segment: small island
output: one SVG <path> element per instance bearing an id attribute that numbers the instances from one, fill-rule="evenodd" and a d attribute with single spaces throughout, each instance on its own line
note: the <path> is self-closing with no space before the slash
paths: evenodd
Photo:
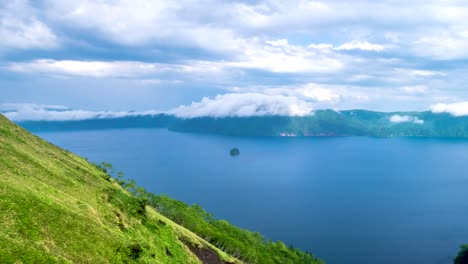
<path id="1" fill-rule="evenodd" d="M 238 148 L 232 148 L 230 151 L 230 156 L 236 156 L 240 155 L 240 152 Z"/>

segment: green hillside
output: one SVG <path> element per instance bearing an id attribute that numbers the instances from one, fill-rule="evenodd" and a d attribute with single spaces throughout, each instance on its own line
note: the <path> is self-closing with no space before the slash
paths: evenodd
<path id="1" fill-rule="evenodd" d="M 131 196 L 103 172 L 83 159 L 43 141 L 11 123 L 5 117 L 0 117 L 0 201 L 1 212 L 0 219 L 0 263 L 64 263 L 68 262 L 83 263 L 115 263 L 136 261 L 146 263 L 200 263 L 196 255 L 189 250 L 189 245 L 216 251 L 223 260 L 232 263 L 241 263 L 217 249 L 191 232 L 175 224 L 136 198 Z"/>
<path id="2" fill-rule="evenodd" d="M 104 168 L 90 163 L 84 159 L 44 141 L 0 116 L 0 263 L 216 263 L 323 263 L 309 254 L 286 246 L 280 242 L 271 242 L 266 240 L 259 234 L 237 228 L 222 220 L 216 220 L 198 206 L 189 206 L 169 198 L 146 193 L 142 188 L 137 188 L 128 181 L 117 180 L 110 177 Z M 182 226 L 186 226 L 199 234 L 199 235 Z M 154 208 L 170 217 L 165 217 Z M 211 243 L 201 237 L 208 239 Z"/>

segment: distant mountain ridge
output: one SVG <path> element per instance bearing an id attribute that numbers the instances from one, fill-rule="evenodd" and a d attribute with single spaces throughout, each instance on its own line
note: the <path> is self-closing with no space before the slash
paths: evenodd
<path id="1" fill-rule="evenodd" d="M 149 115 L 115 118 L 92 119 L 75 121 L 22 121 L 16 123 L 33 132 L 85 130 L 134 128 L 166 128 L 172 131 L 195 133 L 204 133 L 235 136 L 364 136 L 387 137 L 435 137 L 468 138 L 468 116 L 455 116 L 445 113 L 434 113 L 430 111 L 418 112 L 379 112 L 364 110 L 348 110 L 344 111 L 326 110 L 318 110 L 307 116 L 263 116 L 241 117 L 209 117 L 181 118 L 167 114 Z"/>

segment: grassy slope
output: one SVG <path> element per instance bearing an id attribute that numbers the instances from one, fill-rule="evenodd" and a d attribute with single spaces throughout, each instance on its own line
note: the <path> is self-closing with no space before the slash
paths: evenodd
<path id="1" fill-rule="evenodd" d="M 162 263 L 201 263 L 182 241 L 187 241 L 199 247 L 212 248 L 226 261 L 235 263 L 239 261 L 225 254 L 191 232 L 166 218 L 130 195 L 104 173 L 80 157 L 52 145 L 16 126 L 0 115 L 0 243 L 0 263 L 65 263 L 69 262 L 82 263 L 117 263 L 121 262 Z"/>

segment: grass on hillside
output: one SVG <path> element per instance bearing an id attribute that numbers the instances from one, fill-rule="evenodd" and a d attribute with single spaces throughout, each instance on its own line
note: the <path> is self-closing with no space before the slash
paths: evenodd
<path id="1" fill-rule="evenodd" d="M 201 263 L 185 243 L 190 242 L 196 247 L 209 248 L 216 250 L 224 261 L 234 263 L 241 262 L 219 250 L 193 233 L 169 220 L 126 191 L 105 173 L 84 159 L 50 144 L 14 125 L 4 117 L 0 115 L 0 212 L 0 263 L 152 263 Z"/>

